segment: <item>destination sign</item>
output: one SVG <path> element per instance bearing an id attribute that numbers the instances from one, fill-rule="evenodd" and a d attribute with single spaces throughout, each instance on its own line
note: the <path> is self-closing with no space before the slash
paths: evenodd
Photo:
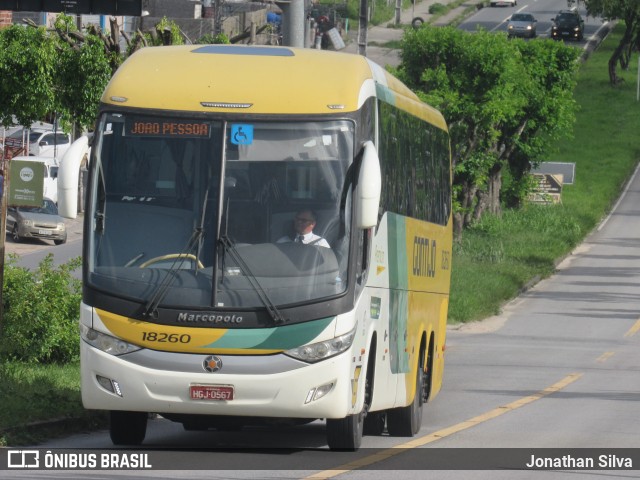
<path id="1" fill-rule="evenodd" d="M 186 121 L 185 120 L 171 119 L 150 121 L 146 119 L 127 118 L 126 123 L 126 136 L 161 137 L 202 138 L 209 138 L 210 134 L 210 124 L 206 122 Z"/>

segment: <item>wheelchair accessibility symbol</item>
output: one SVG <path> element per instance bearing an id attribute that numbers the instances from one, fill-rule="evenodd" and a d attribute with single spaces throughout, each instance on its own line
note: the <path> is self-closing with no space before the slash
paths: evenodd
<path id="1" fill-rule="evenodd" d="M 245 124 L 233 124 L 231 127 L 231 143 L 237 145 L 248 145 L 252 144 L 253 140 L 253 125 Z"/>

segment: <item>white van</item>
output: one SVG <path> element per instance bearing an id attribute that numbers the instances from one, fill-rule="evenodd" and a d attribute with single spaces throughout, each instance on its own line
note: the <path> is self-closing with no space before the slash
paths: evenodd
<path id="1" fill-rule="evenodd" d="M 52 157 L 30 156 L 18 156 L 11 159 L 15 160 L 37 162 L 43 163 L 45 168 L 43 196 L 50 199 L 56 204 L 58 200 L 58 165 L 57 160 Z"/>

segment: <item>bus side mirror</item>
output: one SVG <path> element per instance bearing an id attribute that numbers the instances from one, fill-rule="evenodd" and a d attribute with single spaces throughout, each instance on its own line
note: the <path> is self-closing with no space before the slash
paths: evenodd
<path id="1" fill-rule="evenodd" d="M 60 165 L 58 169 L 58 207 L 59 213 L 62 217 L 73 218 L 77 218 L 78 185 L 80 166 L 84 157 L 88 151 L 88 137 L 83 135 L 74 142 L 73 142 L 60 161 Z"/>
<path id="2" fill-rule="evenodd" d="M 363 150 L 356 191 L 357 210 L 356 211 L 356 227 L 362 229 L 368 229 L 376 226 L 378 222 L 378 217 L 381 189 L 381 173 L 378 155 L 376 148 L 371 141 L 367 141 L 363 146 Z"/>

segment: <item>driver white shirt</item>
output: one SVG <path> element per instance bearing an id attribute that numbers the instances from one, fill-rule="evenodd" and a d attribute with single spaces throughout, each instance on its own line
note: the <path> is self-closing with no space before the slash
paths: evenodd
<path id="1" fill-rule="evenodd" d="M 301 237 L 300 243 L 308 244 L 312 244 L 318 246 L 329 248 L 331 248 L 327 241 L 323 238 L 317 235 L 312 232 L 303 235 L 295 235 L 293 238 L 289 236 L 285 236 L 276 241 L 279 243 L 294 242 L 298 239 L 295 237 Z"/>

